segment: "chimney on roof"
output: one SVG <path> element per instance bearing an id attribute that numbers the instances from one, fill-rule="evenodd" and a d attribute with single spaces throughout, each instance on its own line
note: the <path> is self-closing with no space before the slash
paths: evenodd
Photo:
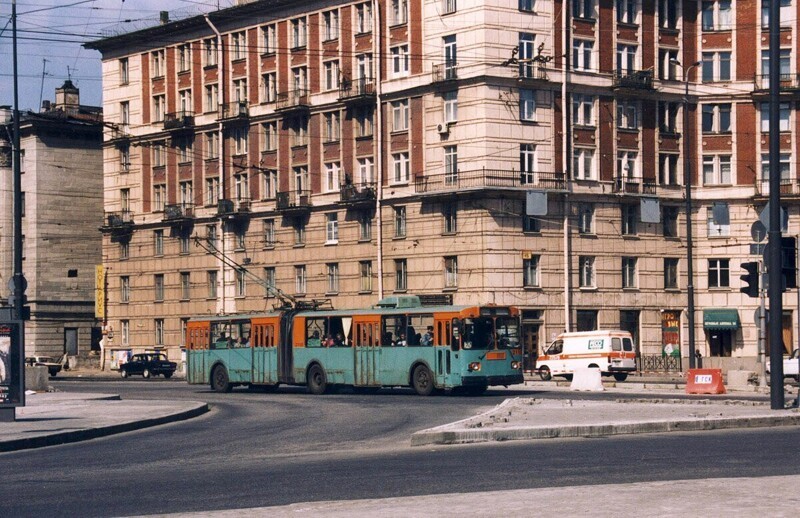
<path id="1" fill-rule="evenodd" d="M 61 87 L 56 89 L 55 109 L 62 110 L 65 114 L 74 115 L 78 113 L 80 104 L 79 89 L 74 86 L 70 79 L 67 79 Z"/>
<path id="2" fill-rule="evenodd" d="M 45 113 L 51 111 L 51 101 L 49 100 L 43 100 L 42 103 L 40 112 Z"/>
<path id="3" fill-rule="evenodd" d="M 164 25 L 169 23 L 169 12 L 167 11 L 160 11 L 160 21 L 161 25 Z"/>

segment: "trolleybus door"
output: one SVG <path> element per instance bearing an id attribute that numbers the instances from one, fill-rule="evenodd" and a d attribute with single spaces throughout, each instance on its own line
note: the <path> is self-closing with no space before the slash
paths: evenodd
<path id="1" fill-rule="evenodd" d="M 436 352 L 435 357 L 435 364 L 434 368 L 435 372 L 436 384 L 441 387 L 445 385 L 452 370 L 453 354 L 451 350 L 452 332 L 453 327 L 449 320 L 435 320 L 435 327 L 436 330 L 434 343 Z M 457 351 L 457 345 L 452 344 L 453 349 Z M 453 322 L 457 322 L 456 318 Z"/>
<path id="2" fill-rule="evenodd" d="M 354 384 L 362 386 L 371 386 L 380 385 L 379 373 L 381 350 L 379 332 L 379 322 L 362 322 L 355 322 L 354 345 L 355 364 L 354 367 Z"/>
<path id="3" fill-rule="evenodd" d="M 263 383 L 268 384 L 277 382 L 277 349 L 275 346 L 275 327 L 271 324 L 259 324 L 253 326 L 252 350 L 253 352 L 253 369 L 252 378 L 254 383 Z"/>

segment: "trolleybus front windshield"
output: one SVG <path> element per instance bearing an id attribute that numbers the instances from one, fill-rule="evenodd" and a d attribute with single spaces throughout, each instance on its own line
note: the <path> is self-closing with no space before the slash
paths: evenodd
<path id="1" fill-rule="evenodd" d="M 464 349 L 509 349 L 519 347 L 519 327 L 518 320 L 513 317 L 497 317 L 496 319 L 484 317 L 477 318 L 468 318 L 464 320 L 464 332 L 463 345 Z"/>

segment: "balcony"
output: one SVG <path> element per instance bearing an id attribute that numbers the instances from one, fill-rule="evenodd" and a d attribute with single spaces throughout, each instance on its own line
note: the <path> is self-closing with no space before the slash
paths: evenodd
<path id="1" fill-rule="evenodd" d="M 373 182 L 366 182 L 358 184 L 346 184 L 341 186 L 340 191 L 340 198 L 339 203 L 345 205 L 354 207 L 359 206 L 369 206 L 374 205 L 376 198 L 376 184 Z"/>
<path id="2" fill-rule="evenodd" d="M 286 213 L 305 213 L 310 212 L 311 206 L 310 191 L 306 190 L 300 191 L 277 192 L 276 196 L 276 209 Z"/>
<path id="3" fill-rule="evenodd" d="M 194 218 L 194 203 L 180 203 L 178 204 L 169 204 L 165 205 L 164 212 L 163 221 L 168 222 L 173 222 L 186 220 L 190 220 Z"/>
<path id="4" fill-rule="evenodd" d="M 653 70 L 618 70 L 613 74 L 612 84 L 613 88 L 620 89 L 638 91 L 654 91 Z"/>
<path id="5" fill-rule="evenodd" d="M 299 89 L 278 93 L 276 97 L 276 112 L 285 113 L 296 111 L 300 111 L 307 112 L 310 108 L 310 101 L 307 89 Z"/>
<path id="6" fill-rule="evenodd" d="M 249 115 L 249 108 L 247 102 L 243 101 L 237 101 L 229 103 L 221 105 L 220 112 L 220 119 L 224 121 L 228 121 L 240 119 L 240 120 L 247 119 Z"/>
<path id="7" fill-rule="evenodd" d="M 124 210 L 117 212 L 110 212 L 106 214 L 106 224 L 100 230 L 104 233 L 110 233 L 112 242 L 125 242 L 129 241 L 132 235 L 134 226 L 134 213 L 128 210 Z"/>
<path id="8" fill-rule="evenodd" d="M 220 219 L 238 221 L 250 219 L 251 206 L 251 202 L 249 198 L 239 198 L 234 200 L 228 199 L 221 199 L 218 201 L 217 214 Z"/>
<path id="9" fill-rule="evenodd" d="M 180 111 L 178 112 L 166 114 L 163 123 L 163 130 L 188 130 L 194 128 L 194 113 L 189 111 Z"/>
<path id="10" fill-rule="evenodd" d="M 785 74 L 781 73 L 779 81 L 779 93 L 783 96 L 790 94 L 796 95 L 800 93 L 800 74 Z M 769 74 L 756 74 L 754 78 L 754 87 L 753 96 L 760 97 L 765 97 L 769 96 L 770 78 Z"/>
<path id="11" fill-rule="evenodd" d="M 519 63 L 518 79 L 522 81 L 529 80 L 548 81 L 548 69 L 545 67 L 532 62 L 527 62 L 525 63 Z"/>
<path id="12" fill-rule="evenodd" d="M 800 180 L 788 178 L 781 178 L 780 183 L 780 192 L 781 196 L 791 197 L 795 198 L 800 197 Z M 755 183 L 755 193 L 756 197 L 766 197 L 770 195 L 769 179 L 758 179 Z"/>
<path id="13" fill-rule="evenodd" d="M 448 61 L 440 64 L 433 64 L 432 71 L 432 82 L 437 83 L 454 81 L 458 79 L 458 67 L 456 62 L 452 61 Z"/>
<path id="14" fill-rule="evenodd" d="M 459 171 L 453 173 L 435 174 L 418 177 L 415 182 L 415 193 L 449 192 L 465 190 L 498 189 L 525 189 L 536 188 L 554 191 L 566 191 L 566 182 L 564 173 L 542 172 L 522 172 L 514 170 L 480 169 L 481 170 Z"/>
<path id="15" fill-rule="evenodd" d="M 362 102 L 372 102 L 376 98 L 374 79 L 370 77 L 361 77 L 354 80 L 345 79 L 341 82 L 339 93 L 339 100 L 343 102 L 357 103 Z"/>
<path id="16" fill-rule="evenodd" d="M 657 185 L 654 181 L 646 181 L 642 178 L 638 177 L 631 177 L 625 178 L 619 177 L 614 180 L 612 187 L 612 192 L 619 194 L 629 194 L 652 195 L 656 195 Z"/>

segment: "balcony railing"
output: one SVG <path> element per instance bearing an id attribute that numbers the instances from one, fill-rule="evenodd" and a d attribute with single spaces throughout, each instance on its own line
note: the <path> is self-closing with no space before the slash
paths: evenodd
<path id="1" fill-rule="evenodd" d="M 284 111 L 298 109 L 308 109 L 310 105 L 308 90 L 304 89 L 298 89 L 285 92 L 278 93 L 276 97 L 276 110 L 280 111 Z"/>
<path id="2" fill-rule="evenodd" d="M 221 105 L 221 119 L 227 119 L 246 118 L 249 114 L 249 108 L 247 102 L 243 101 L 236 101 Z"/>
<path id="3" fill-rule="evenodd" d="M 433 64 L 432 71 L 432 82 L 452 81 L 458 79 L 458 64 L 453 61 L 446 61 L 448 62 L 437 64 Z"/>
<path id="4" fill-rule="evenodd" d="M 639 177 L 633 177 L 625 178 L 619 177 L 614 180 L 612 191 L 616 193 L 656 195 L 657 185 L 654 181 L 647 181 Z"/>
<path id="5" fill-rule="evenodd" d="M 800 180 L 794 179 L 781 178 L 780 185 L 780 195 L 796 195 L 800 194 Z M 760 180 L 756 180 L 755 185 L 756 196 L 768 196 L 770 191 L 768 179 L 762 179 Z"/>
<path id="6" fill-rule="evenodd" d="M 181 220 L 195 217 L 194 216 L 194 203 L 180 203 L 178 204 L 167 204 L 164 209 L 164 220 L 167 221 Z"/>
<path id="7" fill-rule="evenodd" d="M 249 213 L 251 209 L 251 202 L 249 198 L 241 198 L 237 199 L 222 199 L 218 200 L 217 215 L 227 215 L 234 214 Z"/>
<path id="8" fill-rule="evenodd" d="M 415 181 L 415 192 L 422 193 L 482 188 L 529 188 L 534 187 L 552 190 L 566 190 L 566 185 L 564 173 L 542 172 L 522 172 L 514 170 L 486 169 L 459 171 L 451 173 L 435 174 L 418 177 Z"/>
<path id="9" fill-rule="evenodd" d="M 299 191 L 293 190 L 294 191 L 282 192 L 278 192 L 276 195 L 276 208 L 279 210 L 304 209 L 310 209 L 311 205 L 310 195 L 310 191 L 306 190 Z"/>
<path id="10" fill-rule="evenodd" d="M 345 203 L 353 203 L 370 202 L 376 200 L 376 184 L 373 182 L 365 182 L 358 184 L 346 184 L 341 186 L 340 191 L 340 202 Z"/>
<path id="11" fill-rule="evenodd" d="M 374 79 L 370 77 L 362 77 L 351 80 L 349 79 L 344 79 L 340 85 L 339 96 L 339 100 L 351 100 L 365 98 L 371 98 L 375 96 Z"/>
<path id="12" fill-rule="evenodd" d="M 785 74 L 781 73 L 779 77 L 780 84 L 779 85 L 779 90 L 784 91 L 789 91 L 800 90 L 800 74 Z M 769 74 L 756 74 L 754 81 L 754 89 L 758 91 L 761 90 L 768 90 L 770 86 L 770 78 Z"/>
<path id="13" fill-rule="evenodd" d="M 546 67 L 530 62 L 520 63 L 518 73 L 519 75 L 519 79 L 525 79 L 548 80 L 548 71 Z"/>
<path id="14" fill-rule="evenodd" d="M 613 80 L 613 87 L 640 90 L 651 90 L 654 88 L 653 79 L 653 70 L 618 70 L 614 73 Z"/>
<path id="15" fill-rule="evenodd" d="M 127 210 L 116 212 L 111 212 L 107 213 L 107 226 L 112 229 L 128 227 L 132 226 L 134 222 L 134 216 L 133 211 Z"/>
<path id="16" fill-rule="evenodd" d="M 164 130 L 185 129 L 194 127 L 194 113 L 190 111 L 180 111 L 178 112 L 166 114 L 163 123 Z"/>

